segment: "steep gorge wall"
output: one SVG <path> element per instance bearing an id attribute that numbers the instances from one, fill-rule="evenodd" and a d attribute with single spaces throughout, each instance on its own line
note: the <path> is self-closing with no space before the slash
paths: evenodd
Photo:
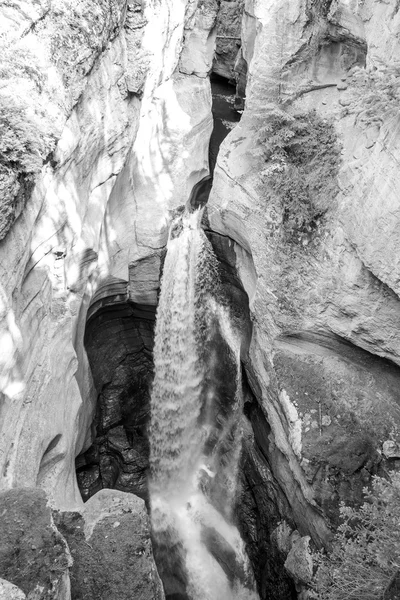
<path id="1" fill-rule="evenodd" d="M 257 505 L 268 492 L 268 474 L 270 470 L 288 504 L 277 504 L 276 524 L 280 513 L 319 546 L 329 540 L 329 526 L 337 522 L 339 500 L 358 503 L 362 488 L 375 473 L 396 467 L 395 454 L 384 453 L 385 441 L 397 447 L 400 415 L 399 376 L 399 330 L 400 308 L 397 285 L 398 209 L 398 104 L 399 74 L 395 57 L 399 49 L 394 32 L 400 18 L 396 2 L 294 2 L 246 1 L 242 29 L 242 53 L 249 67 L 245 110 L 240 123 L 222 143 L 207 212 L 211 229 L 234 240 L 238 267 L 248 294 L 254 329 L 246 369 L 256 402 L 251 419 L 255 443 L 247 485 Z M 310 151 L 307 157 L 303 152 L 308 142 Z M 252 260 L 255 272 L 246 267 Z M 300 179 L 307 175 L 307 188 Z M 305 125 L 298 134 L 297 124 Z"/>
<path id="2" fill-rule="evenodd" d="M 290 544 L 269 544 L 281 518 L 319 545 L 326 543 L 337 520 L 339 501 L 358 502 L 372 474 L 396 467 L 399 420 L 399 311 L 397 271 L 398 72 L 395 62 L 398 44 L 395 34 L 399 16 L 395 3 L 255 1 L 246 1 L 242 25 L 242 59 L 248 67 L 246 109 L 242 119 L 223 144 L 217 164 L 208 213 L 209 235 L 227 246 L 219 254 L 239 276 L 249 297 L 253 334 L 248 356 L 243 358 L 249 387 L 245 404 L 242 497 L 238 513 L 264 598 L 277 583 Z M 66 41 L 56 37 L 58 10 L 52 13 L 47 3 L 4 7 L 8 30 L 48 57 L 41 69 L 57 82 L 51 107 L 57 127 L 34 188 L 22 182 L 22 192 L 10 192 L 1 243 L 1 445 L 2 488 L 40 485 L 62 510 L 83 504 L 75 482 L 74 458 L 92 443 L 91 425 L 98 393 L 109 387 L 103 398 L 105 411 L 112 395 L 130 371 L 103 372 L 99 361 L 93 382 L 83 341 L 87 314 L 103 328 L 101 340 L 94 335 L 93 354 L 107 344 L 107 330 L 117 337 L 123 363 L 135 360 L 123 346 L 131 333 L 122 326 L 117 311 L 109 310 L 110 321 L 103 327 L 106 306 L 156 305 L 162 256 L 172 215 L 185 203 L 193 185 L 207 173 L 208 141 L 212 125 L 208 79 L 215 40 L 216 2 L 164 2 L 104 4 L 85 3 L 85 11 L 67 16 L 72 29 L 78 21 L 85 44 L 72 45 L 74 28 Z M 320 182 L 313 207 L 296 200 L 299 182 L 294 168 L 308 158 L 294 149 L 295 162 L 285 169 L 286 183 L 274 178 L 283 164 L 268 147 L 268 135 L 285 151 L 285 136 L 295 122 L 306 123 L 306 133 L 322 154 L 313 164 Z M 113 413 L 110 439 L 119 452 L 125 448 L 118 419 Z M 286 577 L 274 597 L 279 598 L 295 593 Z M 100 31 L 89 28 L 94 10 Z M 122 489 L 132 484 L 118 472 Z M 47 52 L 53 50 L 58 72 Z M 385 455 L 385 440 L 394 451 Z"/>
<path id="3" fill-rule="evenodd" d="M 47 82 L 57 81 L 57 94 L 42 100 L 58 117 L 58 130 L 51 133 L 58 140 L 40 173 L 35 174 L 35 185 L 23 207 L 19 204 L 1 243 L 1 307 L 2 323 L 1 363 L 1 479 L 3 488 L 40 485 L 60 509 L 81 505 L 82 500 L 76 486 L 74 458 L 89 441 L 96 395 L 83 344 L 86 315 L 90 300 L 97 288 L 107 297 L 107 279 L 114 276 L 128 283 L 130 263 L 154 254 L 165 245 L 171 211 L 185 202 L 194 183 L 208 172 L 207 149 L 212 124 L 207 66 L 211 61 L 209 37 L 217 11 L 213 3 L 182 2 L 132 2 L 100 5 L 89 2 L 78 5 L 16 5 L 4 7 L 4 28 L 14 41 L 44 56 L 41 72 Z M 194 35 L 198 58 L 188 69 L 185 57 Z M 89 19 L 96 15 L 101 38 Z M 22 76 L 21 87 L 29 85 Z M 156 280 L 160 265 L 155 263 Z"/>

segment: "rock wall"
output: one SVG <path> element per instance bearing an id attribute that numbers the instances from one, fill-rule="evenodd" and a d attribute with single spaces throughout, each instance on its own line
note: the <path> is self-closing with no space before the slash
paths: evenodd
<path id="1" fill-rule="evenodd" d="M 86 502 L 83 512 L 54 512 L 54 519 L 58 528 L 68 543 L 73 561 L 71 572 L 71 595 L 74 600 L 81 600 L 88 598 L 103 600 L 115 596 L 123 600 L 138 598 L 142 600 L 165 600 L 164 592 L 154 562 L 150 537 L 149 518 L 143 501 L 133 495 L 113 490 L 104 490 Z"/>
<path id="2" fill-rule="evenodd" d="M 241 30 L 244 5 L 244 0 L 222 0 L 220 4 L 217 20 L 217 29 L 215 53 L 213 64 L 213 72 L 224 78 L 234 82 L 237 76 L 235 68 L 241 43 Z"/>
<path id="3" fill-rule="evenodd" d="M 264 599 L 273 590 L 275 598 L 296 597 L 292 581 L 281 574 L 287 553 L 308 548 L 308 535 L 316 546 L 326 545 L 337 521 L 339 501 L 356 504 L 373 474 L 399 467 L 400 388 L 398 176 L 400 73 L 397 65 L 399 13 L 397 2 L 342 0 L 245 0 L 241 28 L 241 50 L 236 65 L 240 98 L 247 97 L 243 118 L 222 143 L 207 215 L 209 234 L 229 272 L 228 285 L 243 305 L 242 285 L 248 295 L 253 332 L 249 349 L 242 357 L 248 385 L 245 408 L 242 494 L 238 515 Z M 126 411 L 125 392 L 142 371 L 146 380 L 140 400 L 147 396 L 152 330 L 135 321 L 135 310 L 155 313 L 162 257 L 171 218 L 185 203 L 193 186 L 208 173 L 208 143 L 212 126 L 209 75 L 217 36 L 236 36 L 242 3 L 222 1 L 217 26 L 218 2 L 196 0 L 71 2 L 10 2 L 0 9 L 1 47 L 5 62 L 0 91 L 0 119 L 7 132 L 0 144 L 0 485 L 2 490 L 38 486 L 46 492 L 53 505 L 63 511 L 83 506 L 75 475 L 75 457 L 80 454 L 86 496 L 108 484 L 143 495 L 147 448 L 133 463 L 119 412 Z M 219 48 L 214 70 L 231 79 L 235 41 Z M 79 556 L 83 541 L 64 516 L 60 523 Z M 283 517 L 296 532 L 281 542 Z M 118 339 L 109 360 L 108 332 Z M 129 432 L 138 436 L 142 422 L 131 422 Z M 84 333 L 88 317 L 87 341 L 93 376 L 84 344 Z M 98 394 L 100 401 L 94 433 L 92 426 Z M 93 440 L 103 458 L 91 456 Z"/>
<path id="4" fill-rule="evenodd" d="M 10 164 L 4 161 L 7 177 L 29 182 L 29 194 L 11 190 L 1 207 L 6 211 L 0 245 L 1 327 L 0 362 L 1 384 L 1 488 L 40 485 L 58 508 L 70 509 L 82 503 L 76 484 L 74 457 L 90 444 L 96 392 L 83 343 L 87 310 L 95 290 L 101 288 L 107 298 L 107 281 L 111 275 L 128 282 L 131 263 L 154 256 L 165 245 L 171 211 L 186 202 L 192 186 L 208 172 L 208 140 L 212 124 L 207 66 L 212 61 L 212 49 L 208 37 L 216 15 L 215 5 L 182 0 L 159 3 L 130 1 L 96 3 L 88 0 L 77 7 L 72 3 L 17 3 L 2 8 L 2 26 L 22 58 L 27 54 L 39 61 L 35 73 L 22 72 L 14 83 L 6 77 L 2 95 L 17 93 L 27 101 L 22 110 L 33 114 L 38 98 L 47 111 L 53 126 L 39 150 L 43 151 L 40 163 L 22 162 L 18 171 L 10 173 Z M 184 67 L 192 43 L 196 44 L 196 58 L 190 70 Z M 35 113 L 32 118 L 33 131 L 39 132 L 45 115 Z M 157 261 L 155 272 L 146 275 L 158 280 Z M 43 82 L 37 90 L 35 75 Z M 140 293 L 134 284 L 131 297 Z M 183 41 L 186 29 L 193 33 Z"/>
<path id="5" fill-rule="evenodd" d="M 242 55 L 248 66 L 246 107 L 241 121 L 221 145 L 208 210 L 210 229 L 232 239 L 237 253 L 237 267 L 249 296 L 254 331 L 245 369 L 255 398 L 251 422 L 261 454 L 249 458 L 256 482 L 270 470 L 285 500 L 277 511 L 304 535 L 310 535 L 316 545 L 329 543 L 330 527 L 337 522 L 339 502 L 356 503 L 361 500 L 361 490 L 375 473 L 398 466 L 383 453 L 384 441 L 399 442 L 400 405 L 399 384 L 399 327 L 400 309 L 397 278 L 398 216 L 397 188 L 399 72 L 394 58 L 399 44 L 393 32 L 400 17 L 396 2 L 299 2 L 247 0 L 242 27 Z M 257 493 L 269 497 L 267 475 Z M 297 123 L 305 124 L 300 134 Z"/>
<path id="6" fill-rule="evenodd" d="M 0 494 L 0 500 L 2 519 L 2 536 L 0 546 L 0 575 L 7 582 L 22 590 L 22 597 L 35 598 L 39 599 L 52 598 L 59 600 L 71 600 L 69 570 L 73 563 L 70 551 L 65 540 L 56 527 L 44 492 L 36 488 L 24 488 L 20 489 L 9 490 Z M 10 589 L 5 585 L 3 600 L 21 597 L 17 591 Z"/>

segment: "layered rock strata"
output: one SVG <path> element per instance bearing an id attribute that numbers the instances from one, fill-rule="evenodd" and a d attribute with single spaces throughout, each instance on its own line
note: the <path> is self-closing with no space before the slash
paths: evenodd
<path id="1" fill-rule="evenodd" d="M 98 395 L 96 414 L 94 421 L 95 439 L 89 449 L 78 457 L 76 463 L 79 487 L 84 501 L 103 488 L 111 488 L 136 494 L 147 499 L 148 440 L 147 429 L 150 413 L 150 399 L 149 390 L 153 375 L 152 347 L 155 315 L 154 308 L 127 302 L 127 285 L 123 282 L 114 282 L 116 296 L 108 296 L 109 304 L 102 304 L 101 290 L 95 295 L 89 311 L 90 317 L 86 325 L 85 342 L 94 382 Z M 111 289 L 111 281 L 107 286 L 108 294 Z"/>
<path id="2" fill-rule="evenodd" d="M 381 456 L 384 441 L 397 442 L 400 413 L 398 337 L 400 310 L 396 280 L 396 257 L 391 253 L 397 238 L 396 116 L 398 77 L 394 56 L 398 43 L 391 33 L 400 17 L 394 2 L 384 8 L 372 2 L 292 3 L 272 2 L 246 2 L 242 33 L 244 40 L 242 51 L 249 68 L 246 107 L 241 121 L 223 143 L 216 166 L 208 213 L 210 228 L 232 239 L 237 253 L 237 267 L 250 300 L 253 335 L 245 367 L 254 397 L 251 421 L 259 452 L 251 461 L 267 497 L 269 468 L 284 500 L 277 504 L 279 513 L 318 545 L 329 543 L 329 526 L 337 522 L 339 502 L 358 503 L 372 475 L 397 465 Z M 371 28 L 385 12 L 387 27 L 378 48 Z M 243 261 L 244 254 L 253 265 L 250 270 Z"/>
<path id="3" fill-rule="evenodd" d="M 2 420 L 1 439 L 2 487 L 38 485 L 46 490 L 58 508 L 71 508 L 81 503 L 74 472 L 74 457 L 91 444 L 91 427 L 97 396 L 83 342 L 86 316 L 92 295 L 111 275 L 128 283 L 130 265 L 157 254 L 166 242 L 170 212 L 185 202 L 194 183 L 208 173 L 208 140 L 211 128 L 210 89 L 204 65 L 211 64 L 212 48 L 206 43 L 198 51 L 198 65 L 190 75 L 180 69 L 185 26 L 207 39 L 206 28 L 212 25 L 216 11 L 212 2 L 206 6 L 185 2 L 98 4 L 89 1 L 78 9 L 68 2 L 51 8 L 44 3 L 27 10 L 18 4 L 4 8 L 8 34 L 23 53 L 27 45 L 44 59 L 37 68 L 46 85 L 37 94 L 58 128 L 52 130 L 48 158 L 42 168 L 37 162 L 27 174 L 35 184 L 25 202 L 18 200 L 12 217 L 7 217 L 1 245 L 1 376 Z M 24 76 L 18 81 L 22 91 L 35 84 Z M 147 276 L 158 280 L 157 259 Z M 90 29 L 90 18 L 95 14 L 98 31 Z M 133 299 L 141 292 L 134 284 Z M 58 82 L 55 94 L 52 84 Z"/>
<path id="4" fill-rule="evenodd" d="M 356 504 L 373 474 L 399 467 L 399 387 L 398 168 L 399 41 L 396 37 L 400 16 L 396 1 L 387 2 L 246 0 L 242 24 L 239 86 L 247 104 L 242 120 L 224 141 L 216 167 L 206 226 L 228 274 L 229 293 L 244 307 L 248 295 L 253 332 L 249 349 L 242 356 L 247 382 L 241 495 L 237 513 L 263 597 L 295 598 L 293 584 L 283 573 L 283 563 L 299 583 L 306 583 L 308 535 L 315 546 L 326 545 L 337 521 L 339 501 Z M 56 507 L 69 510 L 83 505 L 74 473 L 74 458 L 80 453 L 81 488 L 86 497 L 108 484 L 145 496 L 146 446 L 143 433 L 148 413 L 148 379 L 151 373 L 151 319 L 156 303 L 162 256 L 172 215 L 184 205 L 194 184 L 208 173 L 207 150 L 211 126 L 209 73 L 215 41 L 217 2 L 87 2 L 78 9 L 71 3 L 16 3 L 2 7 L 3 51 L 15 80 L 4 69 L 0 105 L 11 143 L 0 148 L 0 186 L 3 198 L 0 214 L 0 315 L 1 487 L 23 503 L 22 485 L 43 487 Z M 0 575 L 28 593 L 32 588 L 13 574 L 11 564 Z M 285 536 L 291 542 L 277 543 L 283 517 L 295 532 Z M 292 557 L 302 550 L 306 575 L 294 572 Z M 128 527 L 142 528 L 143 504 Z M 11 547 L 22 542 L 18 538 L 4 550 L 3 566 L 9 564 Z M 110 539 L 111 547 L 121 544 L 119 524 Z M 62 542 L 62 573 L 71 568 Z M 94 581 L 82 583 L 84 592 L 96 593 Z M 9 113 L 10 96 L 18 99 L 16 113 Z M 9 151 L 22 139 L 22 151 L 13 155 Z M 133 457 L 134 438 L 143 451 Z M 99 533 L 107 535 L 119 517 Z M 77 557 L 86 541 L 80 539 L 76 547 Z M 144 535 L 145 554 L 151 556 L 148 541 Z M 238 8 L 225 1 L 222 10 Z M 71 529 L 82 527 L 79 516 Z"/>

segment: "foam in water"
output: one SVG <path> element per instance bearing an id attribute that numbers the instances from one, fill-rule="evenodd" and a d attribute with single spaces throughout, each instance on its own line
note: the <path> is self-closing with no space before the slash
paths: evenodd
<path id="1" fill-rule="evenodd" d="M 179 549 L 185 571 L 185 593 L 192 600 L 250 600 L 258 598 L 243 543 L 236 527 L 221 515 L 206 496 L 201 483 L 205 476 L 210 481 L 222 481 L 227 516 L 235 494 L 240 444 L 239 413 L 241 406 L 240 343 L 232 328 L 227 309 L 221 306 L 213 293 L 218 287 L 215 265 L 216 261 L 209 243 L 200 227 L 202 210 L 181 216 L 171 231 L 164 268 L 157 316 L 154 355 L 155 374 L 151 400 L 150 453 L 151 476 L 150 489 L 153 534 L 157 545 L 157 537 L 174 541 L 174 547 Z M 214 398 L 212 386 L 207 386 L 210 364 L 208 349 L 213 330 L 217 325 L 236 365 L 236 395 L 233 402 L 233 410 L 225 425 L 219 431 L 219 439 L 214 443 L 212 452 L 206 450 L 207 441 L 216 431 L 210 419 Z M 233 449 L 225 461 L 218 459 L 218 448 L 225 443 L 225 436 L 233 436 Z M 225 552 L 230 562 L 229 570 L 219 559 L 218 552 Z M 209 551 L 213 545 L 219 547 L 220 551 Z"/>

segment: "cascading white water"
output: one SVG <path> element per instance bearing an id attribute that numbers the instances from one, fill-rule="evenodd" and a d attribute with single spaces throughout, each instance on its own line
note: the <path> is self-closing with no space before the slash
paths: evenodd
<path id="1" fill-rule="evenodd" d="M 209 243 L 200 227 L 202 210 L 183 215 L 173 226 L 168 244 L 157 314 L 154 355 L 155 375 L 151 399 L 150 456 L 151 473 L 150 492 L 153 534 L 156 542 L 163 537 L 180 550 L 185 579 L 185 596 L 191 600 L 245 600 L 257 599 L 252 574 L 238 530 L 212 504 L 204 491 L 203 478 L 219 480 L 225 488 L 219 491 L 225 501 L 224 515 L 230 515 L 229 507 L 234 497 L 240 446 L 238 420 L 241 397 L 240 364 L 240 344 L 233 332 L 226 309 L 219 304 L 214 293 L 218 286 L 216 271 L 216 261 Z M 214 396 L 209 375 L 212 364 L 209 353 L 209 343 L 216 325 L 236 364 L 236 395 L 231 401 L 232 411 L 224 426 L 217 431 L 211 420 Z M 229 550 L 235 569 L 229 578 L 215 553 L 210 552 L 206 542 L 211 533 L 214 539 L 223 540 L 222 545 Z M 218 454 L 219 447 L 226 443 L 226 436 L 233 436 L 233 447 L 228 459 L 221 460 Z M 210 442 L 211 429 L 213 438 L 210 452 Z"/>

